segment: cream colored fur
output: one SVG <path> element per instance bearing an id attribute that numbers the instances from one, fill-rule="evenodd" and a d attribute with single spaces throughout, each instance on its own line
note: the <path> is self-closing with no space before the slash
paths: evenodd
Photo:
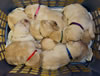
<path id="1" fill-rule="evenodd" d="M 25 65 L 33 67 L 41 65 L 40 64 L 40 56 L 38 52 L 36 52 L 34 56 L 28 61 L 26 61 L 31 54 L 36 50 L 37 50 L 35 47 L 34 42 L 32 41 L 16 41 L 18 42 L 14 42 L 7 46 L 6 49 L 5 54 L 5 58 L 8 63 L 12 65 L 16 65 L 25 64 Z"/>
<path id="2" fill-rule="evenodd" d="M 34 40 L 34 39 L 29 32 L 29 28 L 30 24 L 29 20 L 25 19 L 23 19 L 17 23 L 14 27 L 12 31 L 11 31 L 9 36 L 11 37 L 8 37 L 8 41 L 10 40 L 11 43 L 6 46 L 5 57 L 5 58 L 9 64 L 15 65 L 24 64 L 28 66 L 34 67 L 36 66 L 40 66 L 40 54 L 41 50 L 36 48 L 41 48 L 40 44 L 39 44 L 35 41 Z M 28 61 L 26 61 L 27 59 L 36 49 L 37 51 L 33 57 Z"/>
<path id="3" fill-rule="evenodd" d="M 13 36 L 12 41 L 25 41 L 28 40 L 26 41 L 30 40 L 34 40 L 34 39 L 30 33 L 29 31 L 30 23 L 31 22 L 25 22 L 25 18 L 24 20 L 22 20 L 15 25 L 13 31 L 12 29 L 13 33 Z"/>
<path id="4" fill-rule="evenodd" d="M 51 20 L 55 21 L 58 25 L 60 29 L 63 29 L 65 25 L 63 20 L 62 19 L 63 16 L 61 12 L 59 11 L 53 10 L 44 5 L 40 5 L 40 8 L 38 13 L 36 17 L 36 20 Z M 36 11 L 38 8 L 39 4 L 35 4 L 33 5 L 29 5 L 25 8 L 25 12 L 29 18 L 34 19 L 35 19 L 34 16 L 36 12 Z"/>
<path id="5" fill-rule="evenodd" d="M 61 67 L 62 66 L 63 66 L 69 63 L 71 60 L 70 60 L 67 52 L 66 49 L 67 48 L 69 49 L 71 54 L 73 58 L 73 59 L 77 58 L 81 56 L 83 59 L 84 56 L 85 54 L 86 56 L 87 51 L 88 53 L 88 47 L 87 49 L 83 43 L 79 41 L 80 42 L 70 42 L 65 45 L 63 44 L 57 44 L 54 49 L 53 49 L 50 51 L 43 51 L 42 54 L 42 59 L 43 57 L 42 62 L 42 68 L 47 69 L 55 70 Z M 83 56 L 83 52 L 84 54 L 84 55 Z M 67 44 L 67 47 L 66 46 Z"/>
<path id="6" fill-rule="evenodd" d="M 63 43 L 66 43 L 66 33 L 65 29 L 66 27 L 62 30 L 64 31 L 62 31 L 58 29 L 58 31 L 55 31 L 50 34 L 49 37 L 50 38 L 56 42 L 59 43 L 59 42 Z M 62 42 L 61 41 L 62 39 Z"/>
<path id="7" fill-rule="evenodd" d="M 41 46 L 44 51 L 47 50 L 52 50 L 56 45 L 56 41 L 55 43 L 52 39 L 48 38 L 44 38 L 41 42 Z"/>
<path id="8" fill-rule="evenodd" d="M 9 45 L 11 42 L 18 41 L 28 41 L 30 40 L 34 41 L 34 42 L 36 46 L 36 47 L 41 48 L 41 45 L 35 41 L 33 36 L 31 35 L 29 30 L 30 24 L 30 20 L 26 19 L 23 19 L 17 23 L 14 27 L 13 30 L 10 31 L 8 37 L 8 41 Z"/>
<path id="9" fill-rule="evenodd" d="M 68 25 L 70 27 L 66 28 L 66 40 L 69 41 L 73 41 L 71 40 L 75 41 L 80 40 L 81 38 L 83 42 L 87 43 L 91 42 L 89 41 L 95 37 L 94 32 L 94 24 L 91 18 L 86 9 L 79 4 L 71 4 L 69 5 L 65 7 L 64 7 L 63 11 L 64 15 L 63 17 L 65 21 Z M 83 31 L 79 26 L 72 24 L 74 25 L 71 25 L 69 24 L 73 22 L 76 22 L 82 25 L 84 29 Z M 83 38 L 81 37 L 85 38 L 86 39 L 82 39 Z"/>
<path id="10" fill-rule="evenodd" d="M 59 28 L 56 23 L 55 21 L 49 20 L 35 20 L 31 22 L 30 31 L 30 32 L 32 35 L 34 37 L 38 40 L 40 40 L 44 38 L 45 37 L 49 37 L 49 36 L 53 31 L 57 31 Z"/>
<path id="11" fill-rule="evenodd" d="M 8 14 L 8 24 L 11 30 L 12 29 L 13 29 L 15 24 L 21 20 L 26 18 L 27 19 L 28 18 L 26 14 L 24 12 L 24 8 L 18 8 L 14 9 L 11 13 Z"/>

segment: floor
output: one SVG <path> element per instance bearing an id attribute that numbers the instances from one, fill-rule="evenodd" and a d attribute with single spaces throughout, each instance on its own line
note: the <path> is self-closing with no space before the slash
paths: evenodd
<path id="1" fill-rule="evenodd" d="M 0 62 L 0 76 L 86 76 L 84 75 L 89 76 L 100 76 L 100 68 L 99 63 L 100 65 L 100 60 L 94 59 L 96 60 L 94 60 L 90 63 L 88 67 L 84 67 L 83 65 L 76 65 L 78 66 L 74 65 L 71 65 L 65 66 L 59 69 L 54 71 L 50 71 L 39 68 L 41 69 L 38 68 L 35 68 L 31 69 L 31 68 L 24 65 L 20 65 L 15 67 L 16 66 L 12 66 L 6 63 L 6 61 L 4 60 Z"/>

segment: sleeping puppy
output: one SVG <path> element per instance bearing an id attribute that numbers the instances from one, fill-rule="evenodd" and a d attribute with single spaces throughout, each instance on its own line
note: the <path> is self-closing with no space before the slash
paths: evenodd
<path id="1" fill-rule="evenodd" d="M 18 8 L 14 9 L 11 13 L 8 14 L 8 24 L 11 30 L 12 29 L 13 29 L 15 24 L 21 20 L 23 19 L 27 19 L 28 18 L 26 14 L 24 12 L 24 8 Z"/>
<path id="2" fill-rule="evenodd" d="M 40 49 L 36 49 L 36 46 L 35 46 L 33 41 L 29 40 L 31 41 L 17 41 L 13 42 L 9 45 L 7 46 L 5 50 L 6 50 L 5 53 L 5 58 L 8 63 L 12 65 L 17 65 L 24 64 L 28 66 L 34 67 L 37 66 L 37 67 L 40 66 L 40 52 L 41 50 Z M 28 58 L 34 53 L 34 54 L 29 60 Z"/>
<path id="3" fill-rule="evenodd" d="M 16 24 L 14 26 L 13 30 L 10 31 L 8 35 L 8 42 L 7 40 L 8 44 L 7 45 L 13 42 L 18 41 L 27 41 L 31 40 L 34 41 L 35 45 L 39 48 L 41 48 L 41 45 L 35 41 L 32 35 L 31 35 L 29 30 L 30 26 L 30 20 L 26 19 L 23 19 Z"/>
<path id="4" fill-rule="evenodd" d="M 51 20 L 55 21 L 58 25 L 60 29 L 63 29 L 65 25 L 65 24 L 62 18 L 63 16 L 61 12 L 59 11 L 53 10 L 44 5 L 40 5 L 39 7 L 39 4 L 35 4 L 33 5 L 29 5 L 25 8 L 25 12 L 29 18 L 35 20 L 33 19 L 38 20 Z"/>
<path id="5" fill-rule="evenodd" d="M 88 48 L 80 41 L 77 42 L 68 42 L 66 45 L 62 44 L 57 44 L 54 49 L 53 49 L 50 51 L 47 50 L 42 52 L 42 68 L 46 69 L 55 70 L 67 64 L 72 60 L 79 57 L 83 58 L 85 54 L 86 55 L 88 51 Z"/>
<path id="6" fill-rule="evenodd" d="M 11 32 L 11 37 L 8 36 L 8 40 L 12 41 L 10 42 L 19 41 L 26 41 L 33 40 L 36 45 L 37 45 L 37 44 L 32 35 L 31 35 L 29 30 L 30 26 L 30 20 L 26 19 L 23 19 L 17 23 L 14 27 L 13 30 L 11 30 L 10 34 Z M 9 40 L 9 38 L 10 38 L 10 39 Z"/>
<path id="7" fill-rule="evenodd" d="M 22 20 L 18 22 L 14 25 L 12 30 L 10 30 L 10 32 L 8 34 L 8 39 L 6 45 L 8 45 L 13 42 L 16 41 L 27 41 L 25 40 L 29 41 L 27 40 L 33 40 L 34 42 L 34 39 L 29 32 L 30 23 L 28 19 L 22 19 Z"/>
<path id="8" fill-rule="evenodd" d="M 92 51 L 93 50 L 86 45 L 86 44 L 81 41 L 79 41 L 81 46 L 80 48 L 83 47 L 81 48 L 85 48 L 84 49 L 80 55 L 80 56 L 77 57 L 70 61 L 73 62 L 82 62 L 91 61 L 93 55 Z M 72 47 L 73 43 L 74 42 L 70 42 L 70 44 L 72 46 L 69 46 L 69 44 L 66 44 L 66 46 L 67 46 Z M 76 52 L 72 52 L 76 55 L 77 52 L 75 53 Z M 75 47 L 74 46 L 74 48 L 75 48 Z M 77 49 L 78 49 L 78 48 L 77 47 Z M 76 51 L 77 51 L 77 50 L 76 49 Z"/>
<path id="9" fill-rule="evenodd" d="M 58 24 L 54 21 L 50 20 L 33 20 L 35 21 L 31 21 L 30 32 L 35 39 L 40 40 L 41 40 L 45 37 L 49 37 L 49 35 L 54 31 L 58 31 L 56 30 L 61 29 L 56 25 Z"/>
<path id="10" fill-rule="evenodd" d="M 83 7 L 79 4 L 71 4 L 69 5 L 65 7 L 64 6 L 63 12 L 64 16 L 63 17 L 64 21 L 67 23 L 68 27 L 68 28 L 65 29 L 66 33 L 66 41 L 75 41 L 82 40 L 83 42 L 88 44 L 92 38 L 93 39 L 95 37 L 94 32 L 94 28 L 95 30 L 94 25 L 94 24 L 89 14 L 88 15 L 88 11 Z"/>
<path id="11" fill-rule="evenodd" d="M 83 52 L 83 53 L 80 57 L 76 58 L 73 60 L 71 61 L 74 62 L 84 62 L 91 61 L 93 56 L 93 53 L 91 48 L 87 48 L 89 49 L 87 53 L 85 52 Z"/>
<path id="12" fill-rule="evenodd" d="M 28 40 L 26 41 L 30 40 L 34 40 L 34 39 L 30 33 L 29 31 L 30 23 L 28 19 L 24 19 L 20 21 L 14 26 L 14 27 L 12 31 L 13 31 L 13 34 L 12 41 L 25 41 Z"/>
<path id="13" fill-rule="evenodd" d="M 14 27 L 12 31 L 13 32 L 10 32 L 12 37 L 8 37 L 12 39 L 7 39 L 9 40 L 8 41 L 10 40 L 12 42 L 6 46 L 5 57 L 6 61 L 10 64 L 14 65 L 25 64 L 28 66 L 29 66 L 33 67 L 37 65 L 38 66 L 37 64 L 40 63 L 40 54 L 41 50 L 36 49 L 36 47 L 39 48 L 41 48 L 40 44 L 38 44 L 38 43 L 34 41 L 34 39 L 31 35 L 29 31 L 30 22 L 26 19 L 22 19 L 24 20 L 19 21 Z M 31 59 L 30 58 L 29 60 L 30 56 L 32 56 Z"/>

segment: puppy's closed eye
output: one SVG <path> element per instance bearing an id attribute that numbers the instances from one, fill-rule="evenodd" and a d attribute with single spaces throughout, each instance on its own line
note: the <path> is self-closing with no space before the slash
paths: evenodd
<path id="1" fill-rule="evenodd" d="M 26 19 L 24 19 L 24 22 L 28 23 L 30 22 Z"/>
<path id="2" fill-rule="evenodd" d="M 28 19 L 25 19 L 21 20 L 21 24 L 22 23 L 25 25 L 30 24 L 30 21 Z"/>
<path id="3" fill-rule="evenodd" d="M 29 29 L 30 23 L 31 22 L 27 19 L 24 19 L 20 21 L 22 22 L 20 23 L 24 24 L 25 27 Z"/>

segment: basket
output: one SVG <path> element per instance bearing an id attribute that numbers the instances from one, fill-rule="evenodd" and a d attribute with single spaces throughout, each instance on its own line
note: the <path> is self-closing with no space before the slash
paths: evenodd
<path id="1" fill-rule="evenodd" d="M 90 62 L 90 64 L 86 65 L 88 64 L 83 64 L 79 63 L 75 64 L 70 64 L 66 66 L 65 66 L 53 71 L 49 70 L 47 70 L 40 68 L 31 68 L 27 66 L 23 65 L 13 66 L 9 65 L 6 63 L 4 54 L 5 50 L 5 46 L 7 38 L 7 35 L 9 31 L 9 28 L 7 22 L 7 15 L 6 13 L 10 13 L 8 11 L 5 13 L 4 12 L 0 10 L 0 76 L 68 76 L 66 75 L 70 76 L 74 75 L 81 76 L 85 75 L 92 76 L 100 76 L 100 74 L 96 73 L 95 72 L 93 68 L 91 68 L 91 64 L 95 62 Z M 100 13 L 98 12 L 100 9 L 93 5 L 91 8 L 91 4 L 90 6 L 88 5 L 89 1 L 90 0 L 13 0 L 14 7 L 8 9 L 11 9 L 17 7 L 26 7 L 26 5 L 38 3 L 41 4 L 49 6 L 47 7 L 56 8 L 60 8 L 65 6 L 69 4 L 75 3 L 79 3 L 83 4 L 83 6 L 87 8 L 88 11 L 89 9 L 89 13 L 90 11 L 93 17 L 93 19 L 95 23 L 96 32 L 95 34 L 96 36 L 94 40 L 93 39 L 93 44 L 91 46 L 93 50 L 95 61 L 100 59 Z M 93 7 L 96 7 L 95 9 L 92 10 L 92 8 Z M 6 0 L 9 1 L 10 4 L 11 0 L 10 0 Z M 96 65 L 95 63 L 94 65 Z"/>

